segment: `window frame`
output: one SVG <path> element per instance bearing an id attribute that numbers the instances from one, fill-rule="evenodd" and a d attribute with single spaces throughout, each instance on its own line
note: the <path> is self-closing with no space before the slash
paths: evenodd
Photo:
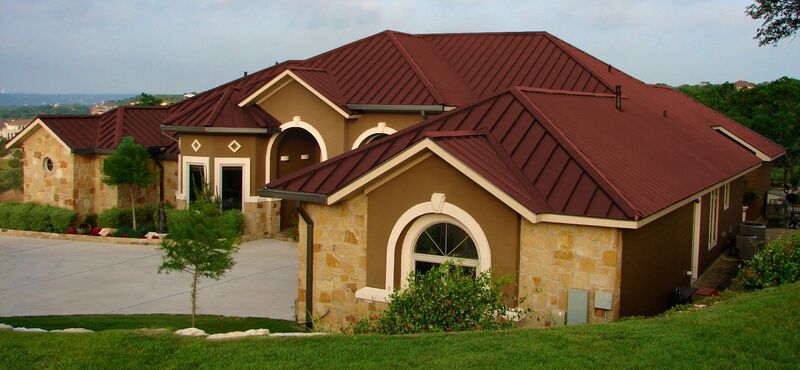
<path id="1" fill-rule="evenodd" d="M 708 236 L 708 250 L 713 249 L 718 243 L 720 206 L 720 194 L 721 188 L 713 189 L 709 194 L 709 213 Z"/>
<path id="2" fill-rule="evenodd" d="M 52 174 L 55 169 L 55 162 L 49 156 L 45 156 L 42 163 L 43 163 L 43 169 L 45 170 L 45 174 L 50 175 L 48 174 Z M 48 161 L 50 165 L 50 168 L 48 168 Z"/>
<path id="3" fill-rule="evenodd" d="M 412 260 L 410 266 L 410 271 L 416 271 L 416 262 L 422 262 L 438 264 L 440 265 L 449 261 L 461 266 L 475 268 L 479 266 L 480 259 L 479 261 L 478 251 L 472 236 L 466 229 L 466 228 L 453 222 L 455 219 L 446 221 L 434 222 L 421 229 L 421 232 L 416 233 L 413 244 Z M 439 224 L 448 224 L 452 226 L 460 228 L 469 238 L 474 248 L 477 257 L 475 259 L 420 253 L 416 252 L 417 243 L 428 229 Z"/>
<path id="4" fill-rule="evenodd" d="M 727 210 L 730 206 L 730 183 L 726 183 L 723 187 L 724 194 L 723 195 L 723 210 Z"/>

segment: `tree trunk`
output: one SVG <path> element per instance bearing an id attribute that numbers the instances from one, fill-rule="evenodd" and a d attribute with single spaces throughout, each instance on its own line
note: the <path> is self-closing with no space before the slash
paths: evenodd
<path id="1" fill-rule="evenodd" d="M 198 275 L 197 271 L 193 271 L 193 280 L 191 290 L 191 296 L 192 314 L 191 318 L 192 322 L 192 327 L 196 327 L 196 317 L 197 295 L 197 289 Z"/>
<path id="2" fill-rule="evenodd" d="M 133 185 L 129 185 L 129 190 L 131 202 L 132 218 L 132 225 L 134 230 L 137 230 L 136 216 L 135 209 L 135 203 L 133 191 Z"/>

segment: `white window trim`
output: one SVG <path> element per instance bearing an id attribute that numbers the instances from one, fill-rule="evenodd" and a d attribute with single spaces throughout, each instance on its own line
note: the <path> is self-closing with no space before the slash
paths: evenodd
<path id="1" fill-rule="evenodd" d="M 353 145 L 351 149 L 356 149 L 361 146 L 364 141 L 371 136 L 377 134 L 385 134 L 390 135 L 398 132 L 392 128 L 387 126 L 386 122 L 379 122 L 376 126 L 365 131 L 355 140 Z"/>
<path id="2" fill-rule="evenodd" d="M 189 193 L 192 189 L 189 189 L 189 177 L 190 173 L 189 169 L 190 165 L 196 165 L 203 166 L 204 172 L 204 179 L 208 185 L 209 179 L 209 165 L 210 161 L 209 157 L 189 156 L 182 156 L 178 159 L 182 161 L 179 166 L 181 179 L 181 185 L 182 193 L 176 193 L 176 199 L 181 200 L 187 200 L 186 205 L 188 208 L 188 201 L 190 198 Z"/>
<path id="3" fill-rule="evenodd" d="M 726 183 L 723 188 L 724 193 L 723 196 L 723 210 L 727 210 L 730 206 L 730 183 Z"/>
<path id="4" fill-rule="evenodd" d="M 700 243 L 701 225 L 702 197 L 698 197 L 693 204 L 693 231 L 692 236 L 693 240 L 692 247 L 691 281 L 692 283 L 698 278 L 699 266 Z"/>
<path id="5" fill-rule="evenodd" d="M 266 172 L 265 173 L 265 183 L 269 183 L 271 180 L 270 172 L 271 168 L 271 157 L 272 149 L 275 144 L 275 142 L 282 132 L 292 128 L 300 128 L 305 130 L 311 134 L 316 140 L 320 150 L 320 162 L 324 161 L 328 159 L 328 153 L 326 144 L 320 132 L 310 124 L 301 120 L 300 116 L 294 116 L 292 121 L 280 125 L 281 133 L 271 135 L 267 145 L 265 165 Z"/>
<path id="6" fill-rule="evenodd" d="M 220 197 L 221 193 L 222 179 L 222 167 L 242 167 L 242 210 L 244 210 L 244 203 L 252 203 L 262 201 L 263 199 L 257 196 L 251 196 L 250 192 L 251 180 L 250 174 L 251 176 L 250 166 L 251 162 L 250 158 L 238 157 L 218 157 L 214 159 L 214 166 L 215 170 L 214 177 L 214 194 Z"/>
<path id="7" fill-rule="evenodd" d="M 387 246 L 385 280 L 384 289 L 369 287 L 359 289 L 356 293 L 356 298 L 385 302 L 394 289 L 394 282 L 395 250 L 403 230 L 409 225 L 422 216 L 434 214 L 449 216 L 448 220 L 456 220 L 471 237 L 478 252 L 478 272 L 488 271 L 491 267 L 491 253 L 487 237 L 477 221 L 465 211 L 455 205 L 445 201 L 445 194 L 435 193 L 431 197 L 431 201 L 418 204 L 412 207 L 402 214 L 395 224 L 391 232 Z M 411 249 L 406 247 L 405 240 L 401 254 L 401 261 L 407 261 L 401 264 L 401 274 L 406 270 L 405 277 L 409 269 L 408 265 L 411 260 Z"/>
<path id="8" fill-rule="evenodd" d="M 709 195 L 710 200 L 709 205 L 709 214 L 708 237 L 708 250 L 710 250 L 716 246 L 718 242 L 719 226 L 719 207 L 720 201 L 719 196 L 720 188 L 713 190 Z"/>

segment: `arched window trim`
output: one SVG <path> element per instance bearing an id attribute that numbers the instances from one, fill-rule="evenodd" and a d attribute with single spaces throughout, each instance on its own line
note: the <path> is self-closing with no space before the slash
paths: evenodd
<path id="1" fill-rule="evenodd" d="M 468 267 L 479 267 L 481 259 L 479 254 L 478 259 L 471 259 L 423 254 L 415 252 L 417 242 L 419 238 L 423 236 L 423 232 L 431 226 L 442 223 L 447 223 L 458 227 L 465 231 L 474 242 L 475 237 L 465 225 L 453 217 L 445 214 L 435 213 L 429 213 L 421 216 L 414 220 L 409 228 L 403 241 L 403 264 L 401 264 L 401 276 L 406 277 L 414 270 L 416 262 L 420 261 L 440 264 L 449 261 Z M 404 278 L 402 287 L 406 287 L 407 279 Z"/>
<path id="2" fill-rule="evenodd" d="M 372 136 L 378 134 L 383 134 L 390 135 L 396 132 L 396 130 L 390 127 L 384 122 L 379 122 L 376 126 L 365 131 L 355 140 L 353 145 L 351 149 L 356 149 L 361 146 L 364 142 L 366 140 Z"/>
<path id="3" fill-rule="evenodd" d="M 271 156 L 272 149 L 275 144 L 277 138 L 285 131 L 292 128 L 298 128 L 303 129 L 310 133 L 316 140 L 320 151 L 320 163 L 328 159 L 328 152 L 326 144 L 320 132 L 310 124 L 301 120 L 300 116 L 294 116 L 293 120 L 280 125 L 281 133 L 271 135 L 267 145 L 265 167 L 265 182 L 268 183 L 272 180 L 270 173 L 273 159 Z"/>

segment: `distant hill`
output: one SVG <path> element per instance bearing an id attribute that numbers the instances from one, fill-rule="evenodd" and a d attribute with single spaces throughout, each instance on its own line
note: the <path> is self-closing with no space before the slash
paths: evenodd
<path id="1" fill-rule="evenodd" d="M 137 94 L 130 94 L 37 94 L 15 93 L 5 93 L 0 95 L 0 106 L 52 105 L 56 104 L 63 105 L 72 105 L 76 104 L 83 105 L 93 105 L 104 101 L 126 99 Z"/>

